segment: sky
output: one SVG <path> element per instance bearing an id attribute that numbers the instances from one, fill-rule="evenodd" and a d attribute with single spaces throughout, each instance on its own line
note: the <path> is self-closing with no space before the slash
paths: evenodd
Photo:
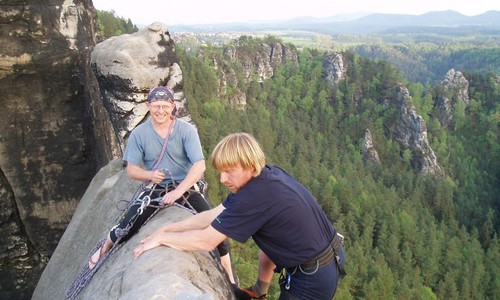
<path id="1" fill-rule="evenodd" d="M 500 11 L 500 1 L 496 0 L 360 0 L 310 0 L 304 1 L 276 0 L 178 0 L 174 1 L 164 0 L 92 0 L 96 9 L 109 11 L 114 10 L 116 15 L 125 19 L 131 19 L 135 25 L 148 25 L 157 21 L 170 25 L 212 24 L 234 22 L 278 21 L 287 20 L 298 17 L 328 17 L 340 15 L 381 13 L 420 15 L 430 11 L 436 11 L 453 10 L 468 16 L 478 15 L 490 10 Z"/>

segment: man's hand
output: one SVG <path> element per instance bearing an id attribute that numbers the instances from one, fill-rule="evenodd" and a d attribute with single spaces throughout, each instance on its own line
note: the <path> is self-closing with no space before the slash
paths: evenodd
<path id="1" fill-rule="evenodd" d="M 265 299 L 267 295 L 257 295 L 252 289 L 252 287 L 246 288 L 242 288 L 235 284 L 232 285 L 232 286 L 237 300 L 242 300 L 261 299 Z"/>
<path id="2" fill-rule="evenodd" d="M 164 195 L 162 201 L 164 205 L 166 205 L 170 206 L 174 204 L 174 202 L 183 196 L 184 192 L 178 191 L 178 189 L 175 189 L 171 191 Z"/>
<path id="3" fill-rule="evenodd" d="M 174 205 L 174 202 L 181 198 L 184 193 L 185 192 L 182 192 L 177 189 L 174 190 L 169 192 L 164 195 L 162 201 L 164 205 L 166 205 L 170 206 Z"/>
<path id="4" fill-rule="evenodd" d="M 156 184 L 160 184 L 165 178 L 165 174 L 161 171 L 157 170 L 153 170 L 151 175 L 150 177 L 150 181 Z"/>
<path id="5" fill-rule="evenodd" d="M 154 234 L 150 236 L 149 236 L 142 240 L 141 241 L 139 246 L 134 249 L 134 257 L 137 258 L 145 252 L 154 248 L 161 246 L 161 242 L 160 244 L 158 237 L 158 234 Z"/>

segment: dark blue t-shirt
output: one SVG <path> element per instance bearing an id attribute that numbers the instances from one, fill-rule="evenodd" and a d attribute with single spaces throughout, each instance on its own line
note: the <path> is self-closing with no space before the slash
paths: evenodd
<path id="1" fill-rule="evenodd" d="M 239 242 L 245 243 L 251 235 L 259 247 L 279 268 L 296 266 L 309 260 L 321 252 L 329 243 L 335 235 L 335 229 L 311 193 L 301 184 L 284 171 L 276 167 L 265 166 L 260 175 L 253 178 L 235 194 L 231 193 L 222 203 L 225 209 L 211 224 L 215 229 Z"/>

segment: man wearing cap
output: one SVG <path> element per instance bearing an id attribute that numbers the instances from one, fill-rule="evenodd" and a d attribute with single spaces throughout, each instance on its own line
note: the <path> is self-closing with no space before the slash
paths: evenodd
<path id="1" fill-rule="evenodd" d="M 130 178 L 153 184 L 159 185 L 161 192 L 149 195 L 151 199 L 160 198 L 162 203 L 155 203 L 159 205 L 172 205 L 185 199 L 187 203 L 183 204 L 199 212 L 209 210 L 211 206 L 205 197 L 198 183 L 202 179 L 206 166 L 199 137 L 196 128 L 186 121 L 175 118 L 176 109 L 173 90 L 163 86 L 154 87 L 149 93 L 147 100 L 150 116 L 148 120 L 138 126 L 132 131 L 128 140 L 123 159 L 127 162 L 127 174 Z M 96 264 L 111 248 L 116 242 L 120 243 L 129 239 L 152 214 L 156 211 L 156 207 L 147 207 L 138 215 L 139 205 L 131 206 L 118 223 L 112 228 L 104 245 L 91 256 L 89 263 L 89 268 L 93 268 Z M 226 239 L 217 246 L 221 259 L 221 263 L 226 270 L 230 279 L 234 283 L 229 252 L 229 244 Z M 126 235 L 122 236 L 123 229 L 127 229 Z M 145 197 L 144 192 L 137 198 Z"/>

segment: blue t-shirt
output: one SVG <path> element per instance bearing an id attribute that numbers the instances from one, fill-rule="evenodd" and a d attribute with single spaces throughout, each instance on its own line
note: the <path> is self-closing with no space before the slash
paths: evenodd
<path id="1" fill-rule="evenodd" d="M 336 233 L 334 228 L 312 194 L 305 187 L 284 171 L 277 167 L 265 166 L 259 176 L 254 177 L 235 194 L 231 193 L 222 203 L 225 209 L 211 224 L 215 229 L 239 242 L 244 243 L 251 235 L 259 247 L 279 268 L 288 267 L 293 267 L 306 262 L 317 255 L 326 248 Z"/>
<path id="2" fill-rule="evenodd" d="M 191 167 L 195 162 L 204 159 L 202 148 L 196 128 L 192 124 L 177 118 L 173 131 L 168 140 L 165 153 L 157 169 L 168 169 L 170 173 L 166 172 L 167 177 L 163 184 L 172 181 L 172 175 L 174 181 L 179 182 L 185 178 Z M 127 143 L 123 159 L 132 164 L 144 167 L 147 170 L 152 170 L 162 150 L 165 139 L 158 134 L 153 127 L 151 120 L 147 120 L 132 131 Z"/>

